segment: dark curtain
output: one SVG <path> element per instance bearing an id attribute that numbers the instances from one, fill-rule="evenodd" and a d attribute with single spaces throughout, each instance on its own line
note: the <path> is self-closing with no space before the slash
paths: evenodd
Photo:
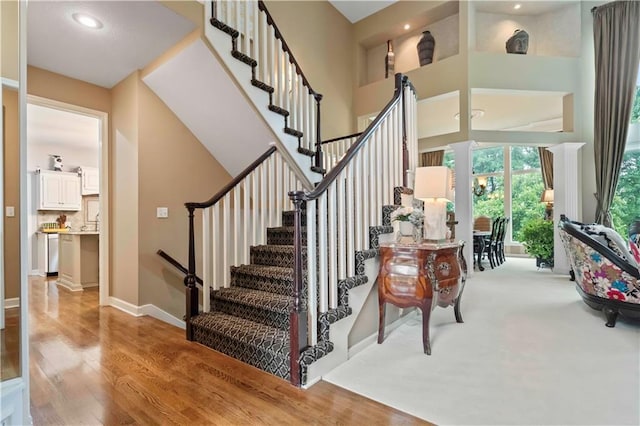
<path id="1" fill-rule="evenodd" d="M 611 227 L 611 216 L 609 211 L 617 184 L 626 142 L 640 58 L 640 2 L 630 1 L 616 1 L 593 9 L 594 29 L 595 73 L 594 155 L 595 159 L 597 212 L 596 222 Z"/>
<path id="2" fill-rule="evenodd" d="M 421 152 L 420 159 L 420 167 L 431 166 L 442 166 L 444 158 L 444 150 L 435 151 L 422 153 Z"/>
<path id="3" fill-rule="evenodd" d="M 541 168 L 541 172 L 543 180 L 544 185 L 544 189 L 553 189 L 553 153 L 545 148 L 543 147 L 538 147 L 538 150 Z"/>

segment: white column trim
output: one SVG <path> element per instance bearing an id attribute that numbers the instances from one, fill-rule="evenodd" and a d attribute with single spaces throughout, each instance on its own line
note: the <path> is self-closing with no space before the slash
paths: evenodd
<path id="1" fill-rule="evenodd" d="M 469 276 L 473 274 L 473 215 L 472 192 L 472 149 L 478 145 L 474 140 L 448 144 L 454 152 L 455 162 L 455 213 L 457 224 L 455 230 L 456 239 L 465 241 L 464 256 L 467 263 Z"/>
<path id="2" fill-rule="evenodd" d="M 564 214 L 568 218 L 572 220 L 582 221 L 581 182 L 581 171 L 580 166 L 581 162 L 578 157 L 578 152 L 585 143 L 579 142 L 557 144 L 546 148 L 546 149 L 553 153 L 553 160 L 554 176 L 553 180 L 554 188 L 554 208 L 553 212 L 554 228 L 554 271 L 558 273 L 568 274 L 570 269 L 570 265 L 558 232 L 557 225 L 560 220 L 560 215 Z"/>

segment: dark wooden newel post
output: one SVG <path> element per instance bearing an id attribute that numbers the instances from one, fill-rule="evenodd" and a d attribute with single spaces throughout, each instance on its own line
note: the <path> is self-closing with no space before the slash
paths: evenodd
<path id="1" fill-rule="evenodd" d="M 320 103 L 324 95 L 319 94 L 315 94 L 317 112 L 316 131 L 316 142 L 315 165 L 316 168 L 321 169 L 323 165 L 322 140 L 321 139 L 321 108 Z"/>
<path id="2" fill-rule="evenodd" d="M 301 382 L 299 359 L 301 349 L 306 346 L 306 315 L 302 315 L 301 302 L 300 298 L 302 290 L 303 275 L 302 236 L 302 205 L 304 194 L 302 191 L 289 192 L 289 196 L 294 204 L 294 257 L 293 280 L 293 302 L 290 313 L 290 382 L 295 386 L 299 387 Z"/>
<path id="3" fill-rule="evenodd" d="M 191 318 L 198 315 L 198 291 L 196 285 L 195 247 L 194 234 L 194 213 L 195 207 L 187 203 L 187 207 L 189 216 L 189 247 L 188 272 L 184 280 L 186 301 L 186 316 L 185 314 L 187 340 L 193 341 L 193 332 L 191 322 Z"/>

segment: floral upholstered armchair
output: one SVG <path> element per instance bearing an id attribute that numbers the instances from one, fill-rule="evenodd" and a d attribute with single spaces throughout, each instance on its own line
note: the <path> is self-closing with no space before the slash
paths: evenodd
<path id="1" fill-rule="evenodd" d="M 606 326 L 614 328 L 618 314 L 634 318 L 640 318 L 640 272 L 638 268 L 638 263 L 634 256 L 633 250 L 637 251 L 635 244 L 630 246 L 614 230 L 598 225 L 590 225 L 574 222 L 562 215 L 559 227 L 559 233 L 572 268 L 572 277 L 576 282 L 576 288 L 587 305 L 594 309 L 601 310 L 605 313 L 607 321 Z"/>

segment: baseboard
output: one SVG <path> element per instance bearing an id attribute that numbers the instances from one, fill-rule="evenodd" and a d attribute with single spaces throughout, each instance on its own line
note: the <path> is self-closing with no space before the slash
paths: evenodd
<path id="1" fill-rule="evenodd" d="M 18 297 L 14 297 L 16 298 L 8 298 L 4 300 L 4 307 L 5 309 L 18 308 L 20 305 L 20 298 Z"/>
<path id="2" fill-rule="evenodd" d="M 41 276 L 40 271 L 36 269 L 35 270 L 31 270 L 29 273 L 30 276 Z"/>
<path id="3" fill-rule="evenodd" d="M 140 306 L 135 305 L 112 296 L 109 299 L 109 305 L 135 317 L 150 316 L 174 326 L 184 329 L 186 328 L 185 322 L 181 320 L 152 304 L 148 304 Z"/>
<path id="4" fill-rule="evenodd" d="M 186 325 L 185 321 L 179 319 L 170 314 L 154 305 L 150 304 L 147 304 L 140 307 L 139 306 L 139 310 L 143 315 L 147 315 L 182 329 L 186 329 Z"/>
<path id="5" fill-rule="evenodd" d="M 109 305 L 131 315 L 137 317 L 143 316 L 144 314 L 140 312 L 140 307 L 112 296 L 109 296 Z"/>
<path id="6" fill-rule="evenodd" d="M 348 358 L 351 358 L 357 354 L 371 345 L 377 342 L 378 332 L 376 332 L 349 348 L 348 353 Z M 399 318 L 392 323 L 385 326 L 385 334 L 387 334 L 405 323 L 412 317 L 416 315 L 418 309 Z"/>

